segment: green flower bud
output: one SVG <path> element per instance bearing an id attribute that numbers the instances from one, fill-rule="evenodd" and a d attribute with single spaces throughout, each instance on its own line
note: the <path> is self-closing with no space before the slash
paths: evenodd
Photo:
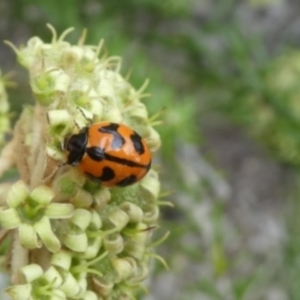
<path id="1" fill-rule="evenodd" d="M 107 296 L 111 293 L 114 286 L 114 284 L 113 282 L 109 282 L 102 279 L 100 279 L 93 277 L 91 281 L 91 283 L 94 291 L 95 290 L 99 296 L 103 296 L 103 297 Z"/>
<path id="2" fill-rule="evenodd" d="M 29 284 L 25 284 L 23 285 L 17 285 L 8 287 L 5 291 L 5 294 L 12 299 L 17 300 L 31 299 L 32 290 L 32 286 Z"/>
<path id="3" fill-rule="evenodd" d="M 140 282 L 146 279 L 148 276 L 150 272 L 149 268 L 149 264 L 146 262 L 140 261 L 140 262 L 137 267 L 137 271 L 135 276 L 130 279 L 130 280 L 132 283 L 136 282 Z"/>
<path id="4" fill-rule="evenodd" d="M 35 228 L 33 226 L 26 224 L 20 224 L 19 229 L 19 236 L 21 244 L 26 248 L 29 249 L 41 248 L 42 247 L 42 243 L 41 242 L 38 238 Z"/>
<path id="5" fill-rule="evenodd" d="M 25 282 L 30 283 L 38 278 L 42 276 L 43 272 L 43 270 L 39 265 L 35 264 L 31 264 L 31 265 L 24 266 L 20 271 L 21 274 L 23 275 Z"/>
<path id="6" fill-rule="evenodd" d="M 102 300 L 102 299 L 97 297 L 96 293 L 95 293 L 91 291 L 87 291 L 84 295 L 83 299 L 88 300 Z"/>
<path id="7" fill-rule="evenodd" d="M 72 204 L 76 207 L 81 208 L 87 208 L 91 206 L 93 202 L 93 196 L 88 192 L 84 190 L 81 189 L 80 188 L 71 200 Z"/>
<path id="8" fill-rule="evenodd" d="M 101 188 L 93 194 L 93 196 L 97 210 L 100 210 L 106 206 L 107 204 L 111 199 L 111 195 L 110 191 L 106 188 Z"/>
<path id="9" fill-rule="evenodd" d="M 31 87 L 34 94 L 39 103 L 44 106 L 48 106 L 54 102 L 55 100 L 55 93 L 54 89 L 55 81 L 53 77 L 52 78 L 51 73 L 43 73 L 36 77 L 35 77 L 31 84 Z"/>
<path id="10" fill-rule="evenodd" d="M 114 227 L 120 231 L 127 225 L 129 221 L 129 217 L 123 210 L 119 209 L 115 209 L 114 211 L 109 214 L 108 219 L 114 226 Z"/>
<path id="11" fill-rule="evenodd" d="M 88 227 L 90 223 L 92 218 L 92 214 L 91 212 L 84 209 L 76 209 L 73 216 L 72 215 L 71 222 L 74 224 L 79 228 L 84 231 Z"/>
<path id="12" fill-rule="evenodd" d="M 76 46 L 73 46 L 63 49 L 62 54 L 61 52 L 62 63 L 65 68 L 69 67 L 67 66 L 71 66 L 74 64 L 79 63 L 83 56 L 84 52 L 85 51 L 81 48 Z"/>
<path id="13" fill-rule="evenodd" d="M 17 227 L 21 222 L 21 220 L 16 210 L 14 209 L 8 209 L 6 210 L 0 209 L 0 222 L 2 227 L 6 229 L 12 229 Z"/>
<path id="14" fill-rule="evenodd" d="M 63 282 L 60 286 L 59 289 L 64 292 L 66 296 L 72 298 L 76 296 L 80 291 L 80 287 L 77 283 L 76 279 L 74 277 L 71 273 L 67 272 L 63 278 Z"/>
<path id="15" fill-rule="evenodd" d="M 30 39 L 27 44 L 27 47 L 21 50 L 22 51 L 17 51 L 17 56 L 19 64 L 26 68 L 30 68 L 34 63 L 36 54 L 37 55 L 40 55 L 41 52 L 44 45 L 44 44 L 41 39 L 37 37 L 34 37 Z"/>
<path id="16" fill-rule="evenodd" d="M 68 247 L 71 251 L 72 250 L 76 252 L 84 252 L 87 250 L 88 244 L 88 239 L 86 234 L 81 232 L 82 233 L 77 233 L 73 232 L 75 233 L 69 233 L 64 236 L 63 241 L 63 242 L 67 248 Z"/>
<path id="17" fill-rule="evenodd" d="M 147 136 L 145 136 L 147 143 L 152 152 L 154 152 L 158 150 L 160 148 L 161 144 L 161 140 L 159 135 L 157 131 L 151 127 L 149 125 L 147 132 L 148 130 L 148 132 Z"/>
<path id="18" fill-rule="evenodd" d="M 62 250 L 52 255 L 51 262 L 52 265 L 56 267 L 59 267 L 66 271 L 70 269 L 71 264 L 72 260 L 72 254 L 70 251 L 64 250 Z"/>
<path id="19" fill-rule="evenodd" d="M 56 203 L 50 203 L 47 207 L 45 211 L 45 215 L 52 219 L 63 219 L 72 217 L 74 212 L 74 207 L 72 204 Z"/>
<path id="20" fill-rule="evenodd" d="M 125 202 L 121 204 L 120 207 L 129 217 L 129 222 L 132 223 L 137 223 L 142 221 L 143 217 L 143 210 L 138 206 L 130 202 Z"/>
<path id="21" fill-rule="evenodd" d="M 49 123 L 51 127 L 55 127 L 61 125 L 67 125 L 73 122 L 72 117 L 67 110 L 50 110 L 47 115 Z"/>
<path id="22" fill-rule="evenodd" d="M 7 202 L 10 207 L 15 208 L 17 207 L 27 199 L 29 193 L 29 189 L 28 188 L 23 181 L 17 181 L 11 188 L 7 196 Z"/>
<path id="23" fill-rule="evenodd" d="M 109 253 L 110 254 L 117 254 L 122 252 L 124 248 L 124 243 L 123 239 L 121 235 L 116 233 L 115 233 L 107 235 L 103 239 L 103 243 L 105 248 Z"/>
<path id="24" fill-rule="evenodd" d="M 45 281 L 49 283 L 51 283 L 53 288 L 59 288 L 63 282 L 63 279 L 59 272 L 58 273 L 57 269 L 52 266 L 50 266 L 47 270 L 42 276 Z"/>
<path id="25" fill-rule="evenodd" d="M 112 108 L 110 109 L 104 110 L 103 117 L 103 121 L 108 121 L 117 123 L 121 123 L 123 119 L 122 115 L 118 109 Z"/>
<path id="26" fill-rule="evenodd" d="M 92 216 L 90 226 L 93 229 L 98 229 L 102 227 L 102 221 L 98 213 L 94 210 L 92 212 Z"/>
<path id="27" fill-rule="evenodd" d="M 115 97 L 115 91 L 109 80 L 107 80 L 106 75 L 108 71 L 107 70 L 104 72 L 102 71 L 98 73 L 95 74 L 98 75 L 99 80 L 99 84 L 97 87 L 97 92 L 98 96 L 104 99 L 112 106 L 114 106 L 116 100 Z M 100 81 L 101 78 L 101 83 Z"/>
<path id="28" fill-rule="evenodd" d="M 125 247 L 124 251 L 129 255 L 139 260 L 143 258 L 145 252 L 146 246 L 147 243 L 151 235 L 151 231 L 148 230 L 148 226 L 146 224 L 140 223 L 139 223 L 134 230 L 134 232 L 130 235 L 130 239 L 125 243 Z"/>
<path id="29" fill-rule="evenodd" d="M 158 220 L 159 216 L 159 207 L 156 205 L 152 204 L 148 204 L 143 207 L 144 214 L 143 221 L 146 224 L 152 225 L 153 224 Z"/>
<path id="30" fill-rule="evenodd" d="M 74 197 L 76 199 L 81 197 L 79 196 L 81 195 L 76 195 L 76 193 L 80 194 L 81 192 L 81 188 L 84 184 L 85 180 L 85 178 L 79 174 L 79 172 L 73 169 L 72 169 L 68 172 L 64 173 L 59 176 L 54 180 L 53 184 L 53 188 L 56 192 L 57 193 L 62 195 L 65 197 L 70 198 Z M 77 207 L 75 203 L 73 204 Z M 76 202 L 75 200 L 73 201 Z"/>
<path id="31" fill-rule="evenodd" d="M 88 286 L 86 278 L 86 274 L 80 274 L 79 279 L 78 278 L 77 283 L 80 289 L 79 294 L 76 296 L 81 298 L 84 299 L 85 299 L 84 296 L 86 294 L 87 290 L 87 286 Z"/>
<path id="32" fill-rule="evenodd" d="M 96 211 L 92 211 L 91 218 L 89 225 L 87 231 L 86 229 L 88 240 L 88 244 L 87 248 L 84 253 L 80 254 L 80 257 L 86 259 L 91 259 L 97 256 L 98 252 L 99 252 L 102 245 L 102 238 L 101 234 L 99 237 L 99 232 L 97 231 L 101 228 L 102 224 L 102 223 L 101 219 L 99 215 Z"/>
<path id="33" fill-rule="evenodd" d="M 70 77 L 64 71 L 60 70 L 54 70 L 50 73 L 54 81 L 54 91 L 57 92 L 65 93 L 69 91 L 68 90 L 70 83 Z"/>
<path id="34" fill-rule="evenodd" d="M 65 155 L 55 147 L 53 147 L 47 146 L 46 148 L 46 152 L 48 156 L 53 158 L 54 159 L 58 161 L 62 161 L 64 159 Z"/>
<path id="35" fill-rule="evenodd" d="M 50 251 L 54 253 L 59 251 L 61 247 L 60 242 L 53 232 L 50 223 L 49 219 L 45 216 L 41 220 L 34 224 L 34 228 L 45 246 Z"/>
<path id="36" fill-rule="evenodd" d="M 114 268 L 117 273 L 118 277 L 119 278 L 115 281 L 118 282 L 123 281 L 132 275 L 134 271 L 131 264 L 127 260 L 119 258 L 113 258 L 111 261 Z"/>
<path id="37" fill-rule="evenodd" d="M 95 237 L 95 238 L 88 240 L 88 244 L 87 248 L 84 253 L 83 253 L 79 256 L 84 259 L 92 259 L 96 257 L 101 248 L 102 244 L 102 237 Z"/>
<path id="38" fill-rule="evenodd" d="M 38 204 L 45 205 L 51 202 L 52 198 L 54 198 L 54 192 L 49 187 L 45 186 L 40 186 L 36 188 L 30 193 L 30 199 L 38 203 Z"/>
<path id="39" fill-rule="evenodd" d="M 154 201 L 157 199 L 160 191 L 160 182 L 159 182 L 157 173 L 153 170 L 150 170 L 143 180 L 141 181 L 140 186 L 141 189 L 147 199 Z"/>
<path id="40" fill-rule="evenodd" d="M 137 102 L 129 112 L 129 116 L 133 119 L 137 119 L 136 122 L 140 122 L 145 123 L 148 118 L 148 112 L 144 104 L 140 102 Z"/>
<path id="41" fill-rule="evenodd" d="M 102 120 L 103 112 L 103 107 L 102 103 L 98 100 L 91 100 L 90 103 L 90 110 L 94 112 L 95 116 L 95 121 L 99 121 Z M 95 97 L 97 97 L 96 95 Z"/>
<path id="42" fill-rule="evenodd" d="M 58 289 L 56 289 L 52 291 L 52 294 L 50 300 L 67 300 L 67 298 L 64 292 Z"/>
<path id="43" fill-rule="evenodd" d="M 138 260 L 142 260 L 144 256 L 145 252 L 145 250 L 146 246 L 141 243 L 136 243 L 133 241 L 127 241 L 124 248 L 124 251 L 126 254 L 131 256 Z"/>

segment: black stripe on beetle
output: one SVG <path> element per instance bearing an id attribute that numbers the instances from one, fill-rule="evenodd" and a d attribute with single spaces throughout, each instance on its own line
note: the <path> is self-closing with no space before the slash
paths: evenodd
<path id="1" fill-rule="evenodd" d="M 134 148 L 137 153 L 141 155 L 145 152 L 144 145 L 143 145 L 141 136 L 139 135 L 135 132 L 131 135 L 130 134 L 130 139 L 132 142 Z"/>
<path id="2" fill-rule="evenodd" d="M 88 147 L 90 148 L 86 148 L 86 152 L 93 160 L 98 162 L 103 160 L 107 160 L 110 161 L 124 165 L 131 167 L 137 167 L 149 169 L 150 165 L 149 164 L 147 165 L 140 164 L 136 162 L 129 160 L 121 158 L 105 153 L 105 151 L 103 148 L 97 147 Z"/>
<path id="3" fill-rule="evenodd" d="M 106 126 L 103 126 L 98 129 L 99 132 L 111 134 L 113 135 L 113 139 L 111 145 L 112 149 L 119 149 L 125 144 L 125 140 L 117 131 L 119 127 L 119 125 L 115 123 L 112 123 Z"/>

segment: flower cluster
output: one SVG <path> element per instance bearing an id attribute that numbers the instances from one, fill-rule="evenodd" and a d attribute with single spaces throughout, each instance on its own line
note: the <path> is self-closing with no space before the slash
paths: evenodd
<path id="1" fill-rule="evenodd" d="M 9 208 L 5 209 L 1 206 L 0 211 L 0 221 L 3 228 L 8 229 L 18 229 L 20 242 L 25 248 L 30 249 L 40 248 L 44 244 L 47 249 L 52 252 L 57 252 L 60 248 L 60 242 L 52 231 L 50 220 L 53 219 L 60 218 L 58 219 L 69 218 L 73 213 L 73 205 L 66 203 L 55 203 L 50 201 L 54 198 L 54 193 L 48 186 L 40 186 L 34 189 L 30 192 L 28 187 L 21 181 L 19 181 L 10 188 L 5 198 Z"/>
<path id="2" fill-rule="evenodd" d="M 15 127 L 12 146 L 11 156 L 20 173 L 20 180 L 8 188 L 0 194 L 1 203 L 5 203 L 0 209 L 0 225 L 7 230 L 14 229 L 18 234 L 13 236 L 12 249 L 17 248 L 22 253 L 18 259 L 14 250 L 10 254 L 13 285 L 7 289 L 7 294 L 13 299 L 40 299 L 43 294 L 43 299 L 131 299 L 140 291 L 142 282 L 149 273 L 150 258 L 156 255 L 151 251 L 155 244 L 150 241 L 159 216 L 159 202 L 160 184 L 157 172 L 152 168 L 140 182 L 125 188 L 106 188 L 89 180 L 74 167 L 65 165 L 66 158 L 62 145 L 67 136 L 96 121 L 109 121 L 128 125 L 141 135 L 146 141 L 152 153 L 160 147 L 160 137 L 153 127 L 153 118 L 149 119 L 146 107 L 141 101 L 146 84 L 137 91 L 119 73 L 121 63 L 120 58 L 115 57 L 99 56 L 103 44 L 102 40 L 97 47 L 84 45 L 85 32 L 76 46 L 63 40 L 70 30 L 66 31 L 58 38 L 54 29 L 50 25 L 53 35 L 52 43 L 48 44 L 37 37 L 31 38 L 25 47 L 19 49 L 7 42 L 16 52 L 19 63 L 28 70 L 30 77 L 30 85 L 37 104 L 33 107 L 26 107 Z"/>

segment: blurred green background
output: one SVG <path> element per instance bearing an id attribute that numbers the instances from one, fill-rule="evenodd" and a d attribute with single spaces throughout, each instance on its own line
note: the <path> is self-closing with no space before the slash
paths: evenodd
<path id="1" fill-rule="evenodd" d="M 170 237 L 158 250 L 170 266 L 169 272 L 158 263 L 153 263 L 153 274 L 148 282 L 149 294 L 141 298 L 148 300 L 300 300 L 300 187 L 299 183 L 300 151 L 300 2 L 283 0 L 230 0 L 226 1 L 204 0 L 62 0 L 1 0 L 0 5 L 0 40 L 9 40 L 17 45 L 24 44 L 32 36 L 36 35 L 49 42 L 52 35 L 44 24 L 51 23 L 59 33 L 69 27 L 75 27 L 75 31 L 67 39 L 75 43 L 84 27 L 88 30 L 87 43 L 96 44 L 101 38 L 105 38 L 105 48 L 109 54 L 123 57 L 122 74 L 132 73 L 130 82 L 138 89 L 148 77 L 151 82 L 147 90 L 153 96 L 145 100 L 151 115 L 164 108 L 161 118 L 164 124 L 156 128 L 162 136 L 163 146 L 157 157 L 163 184 L 163 192 L 172 192 L 165 199 L 174 203 L 175 208 L 162 208 L 161 228 L 172 231 Z M 18 87 L 9 91 L 13 120 L 17 119 L 24 103 L 34 103 L 29 89 L 27 75 L 17 64 L 11 48 L 0 44 L 0 65 L 4 73 L 14 70 Z"/>

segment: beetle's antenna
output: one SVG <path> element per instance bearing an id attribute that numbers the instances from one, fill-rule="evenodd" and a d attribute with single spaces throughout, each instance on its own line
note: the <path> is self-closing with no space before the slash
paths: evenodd
<path id="1" fill-rule="evenodd" d="M 90 126 L 93 122 L 93 120 L 89 118 L 88 118 L 81 107 L 76 107 L 81 113 L 85 119 L 89 122 L 89 124 Z M 78 125 L 78 123 L 77 125 L 75 121 L 76 126 L 80 129 Z"/>

